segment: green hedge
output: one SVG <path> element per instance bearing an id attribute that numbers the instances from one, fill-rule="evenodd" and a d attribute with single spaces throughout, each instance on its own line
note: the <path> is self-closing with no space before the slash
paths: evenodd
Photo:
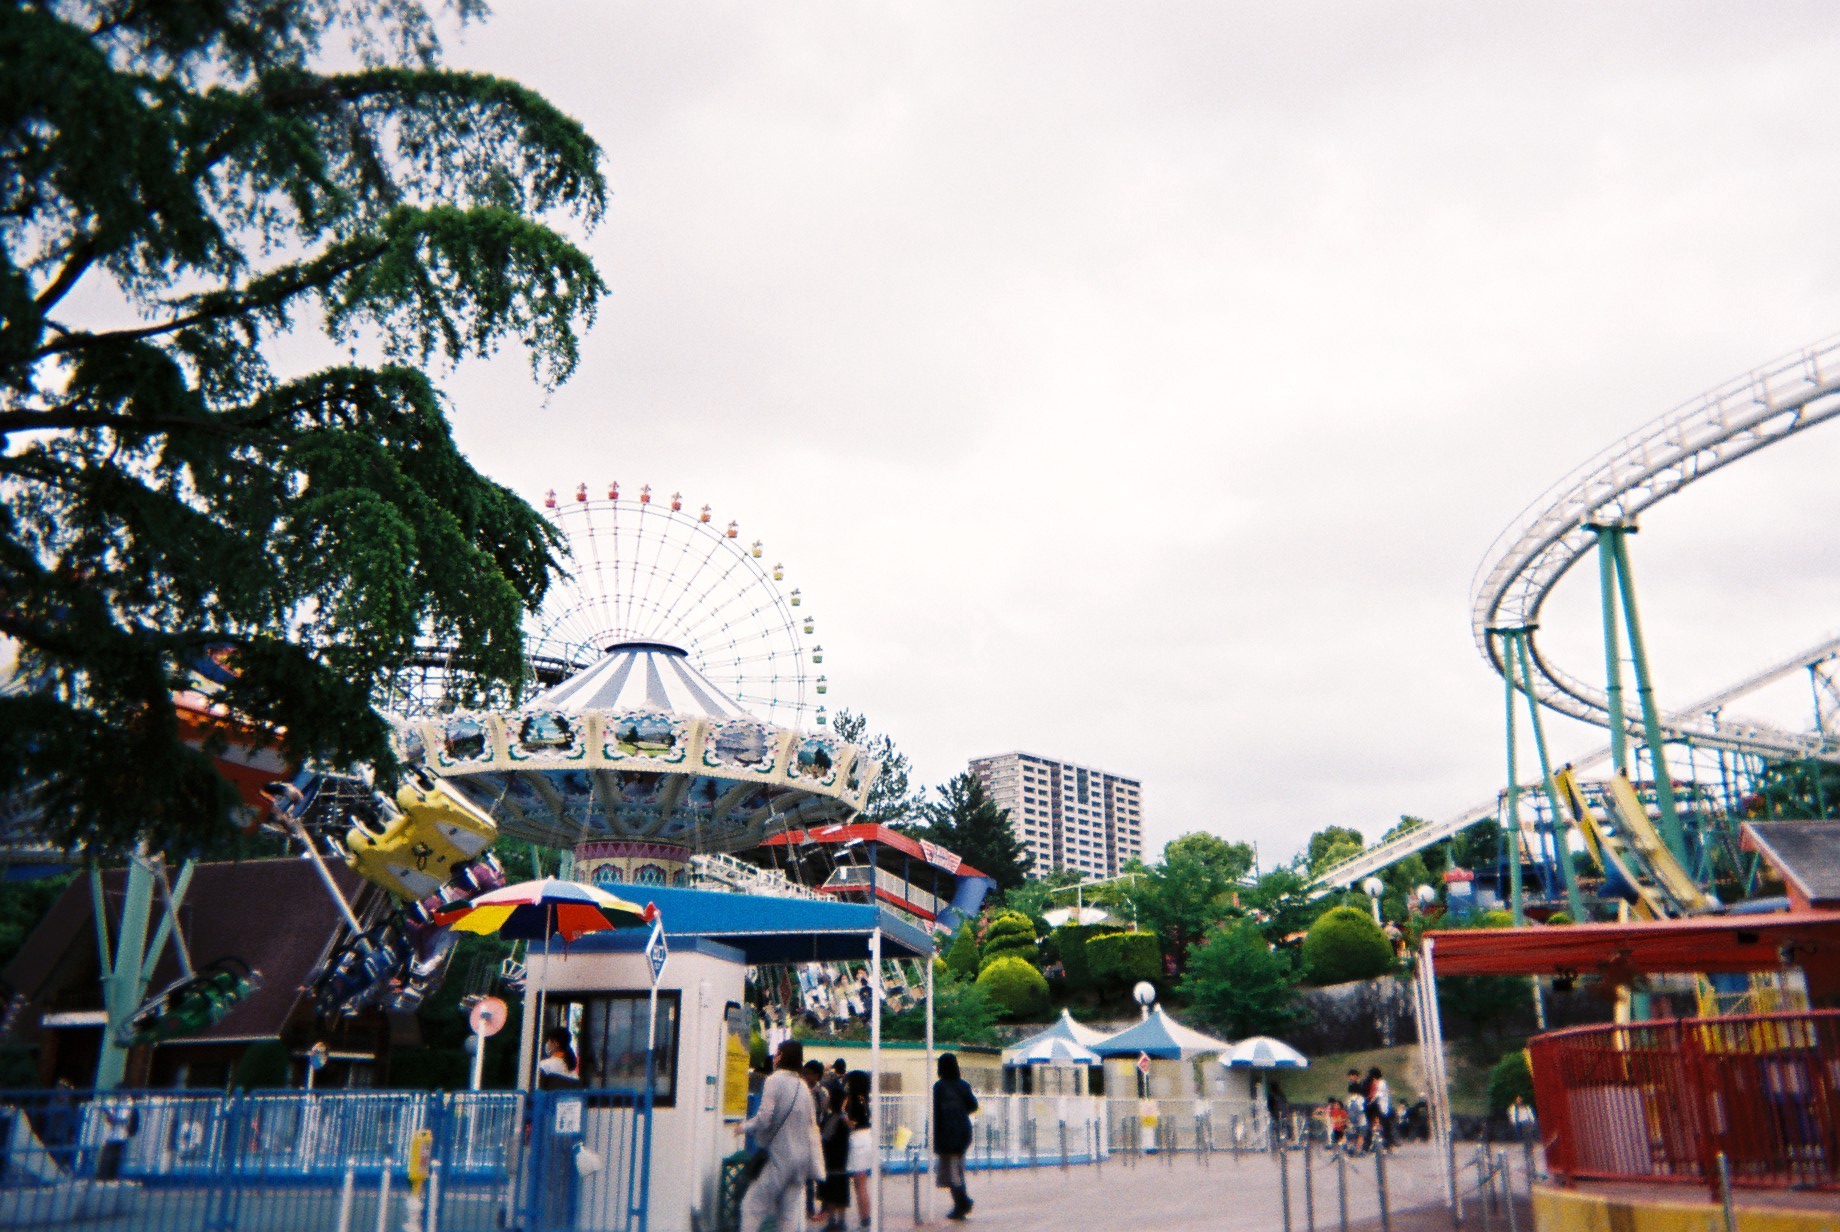
<path id="1" fill-rule="evenodd" d="M 1053 938 L 1070 988 L 1079 991 L 1090 990 L 1094 985 L 1090 962 L 1085 947 L 1092 938 L 1122 932 L 1118 926 L 1110 924 L 1068 924 L 1055 930 Z"/>
<path id="2" fill-rule="evenodd" d="M 945 964 L 953 973 L 972 980 L 977 975 L 980 964 L 979 949 L 971 927 L 967 924 L 959 932 L 946 953 Z"/>
<path id="3" fill-rule="evenodd" d="M 1092 937 L 1084 945 L 1084 956 L 1094 985 L 1110 995 L 1123 995 L 1138 981 L 1156 981 L 1164 974 L 1159 940 L 1152 934 L 1122 932 Z"/>
<path id="4" fill-rule="evenodd" d="M 1014 955 L 1000 956 L 986 963 L 976 982 L 976 987 L 984 990 L 997 1005 L 1004 1017 L 1012 1021 L 1038 1018 L 1044 1016 L 1049 1004 L 1049 992 L 1046 978 L 1027 959 Z"/>
<path id="5" fill-rule="evenodd" d="M 1492 1114 L 1505 1113 L 1516 1096 L 1522 1097 L 1531 1106 L 1534 1101 L 1534 1088 L 1526 1051 L 1517 1049 L 1504 1055 L 1489 1072 L 1487 1090 L 1489 1109 Z"/>
<path id="6" fill-rule="evenodd" d="M 1395 962 L 1393 947 L 1369 912 L 1353 906 L 1339 906 L 1327 911 L 1310 926 L 1303 943 L 1302 954 L 1306 974 L 1313 983 L 1325 985 L 1373 978 L 1391 971 Z"/>

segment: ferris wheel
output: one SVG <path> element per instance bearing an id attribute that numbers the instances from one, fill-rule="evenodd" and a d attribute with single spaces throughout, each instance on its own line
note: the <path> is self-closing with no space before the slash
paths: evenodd
<path id="1" fill-rule="evenodd" d="M 784 589 L 785 569 L 779 562 L 767 565 L 760 540 L 743 541 L 737 521 L 717 522 L 709 505 L 687 510 L 680 493 L 656 497 L 648 484 L 624 496 L 617 482 L 608 486 L 603 499 L 580 484 L 570 496 L 548 492 L 544 510 L 566 539 L 572 558 L 530 626 L 529 653 L 586 664 L 619 645 L 653 644 L 680 649 L 701 674 L 754 716 L 778 725 L 825 724 L 823 647 L 811 641 L 817 628 L 798 588 Z"/>

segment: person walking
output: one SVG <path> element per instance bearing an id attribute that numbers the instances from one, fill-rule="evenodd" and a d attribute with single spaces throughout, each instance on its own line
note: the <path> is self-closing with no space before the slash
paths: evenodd
<path id="1" fill-rule="evenodd" d="M 956 1221 L 966 1219 L 975 1203 L 967 1194 L 965 1156 L 972 1143 L 973 1132 L 970 1117 L 980 1106 L 969 1084 L 962 1079 L 956 1054 L 942 1053 L 937 1062 L 937 1079 L 933 1088 L 933 1128 L 934 1150 L 938 1157 L 935 1185 L 951 1192 L 954 1205 L 945 1218 Z"/>
<path id="2" fill-rule="evenodd" d="M 1370 1126 L 1370 1134 L 1376 1150 L 1391 1147 L 1393 1143 L 1391 1116 L 1390 1090 L 1380 1068 L 1374 1067 L 1369 1070 L 1366 1083 L 1367 1116 Z"/>
<path id="3" fill-rule="evenodd" d="M 774 1216 L 779 1232 L 802 1232 L 804 1186 L 815 1170 L 810 1141 L 815 1114 L 814 1096 L 801 1075 L 804 1061 L 802 1043 L 786 1039 L 776 1053 L 774 1070 L 765 1081 L 756 1114 L 741 1123 L 737 1133 L 754 1136 L 766 1159 L 764 1167 L 749 1185 L 741 1202 L 740 1232 L 759 1232 L 768 1216 Z"/>
<path id="4" fill-rule="evenodd" d="M 872 1131 L 871 1092 L 870 1076 L 866 1071 L 849 1071 L 846 1078 L 845 1116 L 850 1128 L 847 1171 L 853 1183 L 857 1202 L 860 1229 L 870 1229 L 872 1222 L 870 1180 L 877 1145 Z"/>
<path id="5" fill-rule="evenodd" d="M 1350 1154 L 1363 1152 L 1369 1146 L 1371 1129 L 1367 1121 L 1365 1087 L 1357 1070 L 1350 1070 L 1345 1105 L 1347 1124 L 1345 1141 Z"/>
<path id="6" fill-rule="evenodd" d="M 826 1075 L 817 1062 L 809 1062 L 805 1069 L 809 1078 L 814 1072 L 820 1076 L 814 1094 L 818 1099 L 817 1123 L 825 1169 L 817 1185 L 817 1196 L 824 1232 L 842 1232 L 846 1230 L 851 1188 L 847 1168 L 851 1132 L 844 1113 L 846 1094 L 842 1075 L 837 1073 Z"/>

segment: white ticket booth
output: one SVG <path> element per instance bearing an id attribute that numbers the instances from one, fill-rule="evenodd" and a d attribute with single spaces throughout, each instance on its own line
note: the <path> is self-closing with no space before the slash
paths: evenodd
<path id="1" fill-rule="evenodd" d="M 593 933 L 531 952 L 520 1051 L 521 1086 L 552 1089 L 540 1114 L 562 1117 L 564 1156 L 533 1183 L 572 1189 L 554 1220 L 560 1226 L 604 1232 L 714 1232 L 722 1161 L 741 1146 L 734 1127 L 746 1116 L 749 1082 L 745 990 L 747 967 L 811 961 L 861 961 L 878 948 L 886 960 L 931 955 L 931 941 L 921 930 L 875 906 L 657 887 L 608 886 L 609 891 L 657 906 L 668 954 L 657 981 L 648 1144 L 633 1094 L 645 1090 L 653 987 L 646 928 Z M 560 1031 L 576 1058 L 575 1081 L 554 1079 L 541 1068 L 546 1038 Z"/>

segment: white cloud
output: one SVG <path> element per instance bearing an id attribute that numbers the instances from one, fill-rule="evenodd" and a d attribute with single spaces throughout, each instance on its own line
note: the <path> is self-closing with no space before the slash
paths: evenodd
<path id="1" fill-rule="evenodd" d="M 480 465 L 532 498 L 583 479 L 679 487 L 769 541 L 822 618 L 834 701 L 870 712 L 938 782 L 973 755 L 1020 746 L 1143 776 L 1151 844 L 1202 825 L 1285 852 L 1331 821 L 1379 833 L 1402 811 L 1439 816 L 1495 792 L 1501 777 L 1500 684 L 1478 660 L 1468 633 L 1468 582 L 1497 530 L 1576 461 L 1703 387 L 1830 330 L 1839 316 L 1831 27 L 1818 7 L 1143 4 L 559 4 L 519 0 L 455 48 L 456 61 L 522 79 L 583 120 L 605 147 L 614 200 L 592 245 L 613 291 L 576 379 L 542 407 L 516 362 L 471 365 L 450 382 L 462 441 Z M 1839 624 L 1829 482 L 1840 438 L 1820 429 L 1657 510 L 1635 547 L 1664 703 L 1714 689 Z M 1588 587 L 1568 581 L 1547 635 L 1566 663 L 1588 670 L 1596 653 Z M 1555 721 L 1558 751 L 1582 748 L 1592 733 Z"/>

